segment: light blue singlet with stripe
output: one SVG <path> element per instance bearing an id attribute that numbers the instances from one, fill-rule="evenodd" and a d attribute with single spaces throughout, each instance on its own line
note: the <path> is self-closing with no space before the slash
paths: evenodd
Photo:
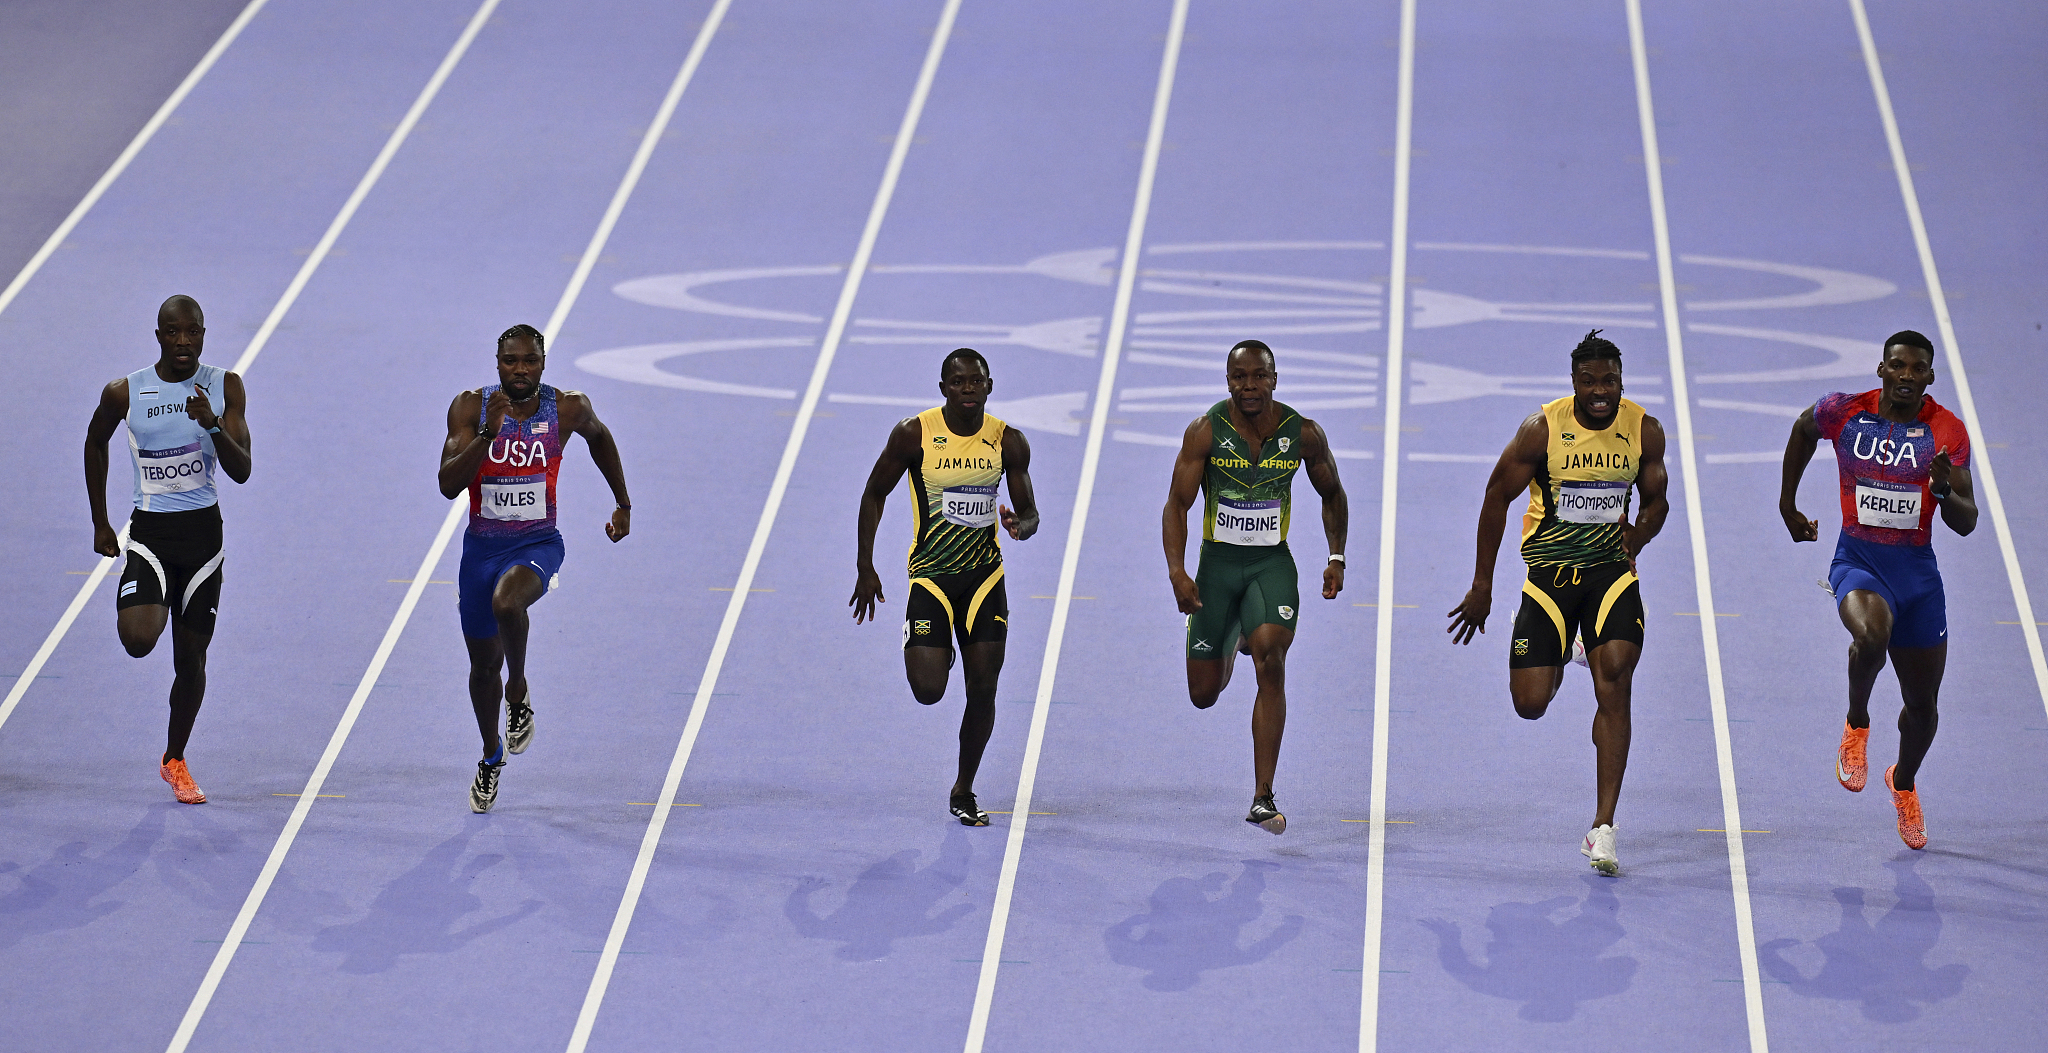
<path id="1" fill-rule="evenodd" d="M 185 411 L 186 401 L 202 387 L 216 416 L 225 411 L 224 368 L 201 363 L 192 377 L 177 383 L 162 381 L 153 364 L 129 375 L 128 439 L 135 470 L 134 506 L 139 510 L 157 512 L 187 511 L 217 505 L 217 492 L 214 480 L 216 458 L 213 440 Z"/>

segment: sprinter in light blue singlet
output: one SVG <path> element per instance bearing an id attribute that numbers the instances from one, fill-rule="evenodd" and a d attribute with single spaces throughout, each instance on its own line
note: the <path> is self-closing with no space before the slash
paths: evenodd
<path id="1" fill-rule="evenodd" d="M 495 356 L 499 383 L 460 393 L 450 405 L 438 477 L 442 493 L 451 499 L 468 490 L 470 513 L 458 575 L 458 606 L 469 659 L 469 691 L 484 749 L 469 793 L 472 812 L 485 813 L 493 806 L 507 753 L 523 753 L 532 739 L 534 721 L 525 661 L 529 626 L 527 609 L 556 586 L 565 547 L 557 526 L 556 482 L 568 434 L 580 434 L 612 490 L 617 504 L 603 530 L 614 543 L 629 533 L 631 505 L 616 445 L 584 394 L 543 385 L 544 335 L 529 325 L 517 325 L 499 336 Z M 506 711 L 504 738 L 498 736 L 501 697 Z"/>
<path id="2" fill-rule="evenodd" d="M 166 300 L 158 312 L 159 361 L 105 386 L 89 427 L 86 446 L 86 477 L 96 553 L 115 559 L 122 554 L 121 538 L 109 520 L 106 504 L 109 442 L 116 427 L 124 422 L 135 476 L 126 550 L 128 558 L 117 592 L 117 628 L 125 650 L 137 658 L 151 653 L 167 624 L 172 628 L 174 670 L 166 748 L 160 759 L 160 774 L 182 803 L 199 804 L 207 799 L 191 778 L 184 754 L 205 690 L 207 649 L 215 628 L 223 564 L 222 523 L 217 504 L 216 468 L 240 484 L 248 479 L 251 466 L 242 381 L 239 375 L 199 361 L 205 331 L 203 313 L 194 299 L 180 295 Z"/>

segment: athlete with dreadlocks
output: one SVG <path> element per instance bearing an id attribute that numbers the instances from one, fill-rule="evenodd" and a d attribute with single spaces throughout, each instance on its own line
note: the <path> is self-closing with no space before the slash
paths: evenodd
<path id="1" fill-rule="evenodd" d="M 1520 493 L 1528 492 L 1520 551 L 1529 568 L 1512 634 L 1509 685 L 1516 713 L 1529 721 L 1542 717 L 1560 688 L 1567 659 L 1590 667 L 1597 707 L 1593 723 L 1597 778 L 1596 815 L 1580 849 L 1596 870 L 1611 877 L 1618 873 L 1614 818 L 1630 745 L 1632 678 L 1643 640 L 1642 609 L 1634 558 L 1660 530 L 1667 515 L 1665 441 L 1660 422 L 1623 397 L 1621 350 L 1593 329 L 1571 352 L 1573 395 L 1552 401 L 1525 419 L 1496 464 L 1487 485 L 1478 524 L 1475 575 L 1467 595 L 1448 613 L 1453 643 L 1466 644 L 1484 628 L 1492 607 L 1492 574 L 1509 507 Z M 1641 495 L 1633 524 L 1628 519 L 1632 489 Z"/>
<path id="2" fill-rule="evenodd" d="M 543 334 L 522 323 L 499 336 L 495 356 L 499 383 L 458 394 L 447 412 L 448 432 L 438 474 L 441 492 L 450 499 L 468 489 L 471 510 L 458 577 L 458 605 L 470 662 L 469 691 L 484 748 L 469 796 L 473 812 L 484 813 L 493 806 L 506 753 L 522 753 L 531 742 L 534 720 L 526 669 L 529 607 L 554 587 L 565 550 L 557 522 L 556 482 L 567 433 L 580 434 L 615 496 L 616 506 L 603 531 L 615 543 L 629 534 L 631 504 L 616 444 L 583 392 L 561 391 L 540 382 L 545 363 Z M 506 708 L 506 735 L 499 737 L 500 698 Z"/>
<path id="3" fill-rule="evenodd" d="M 943 699 L 959 642 L 966 700 L 960 728 L 956 778 L 949 792 L 949 813 L 964 826 L 990 826 L 989 814 L 979 808 L 972 786 L 994 725 L 997 685 L 1006 650 L 1008 606 L 997 526 L 1015 540 L 1029 539 L 1040 525 L 1029 469 L 1031 449 L 1022 432 L 985 411 L 994 384 L 986 359 L 972 348 L 958 348 L 942 359 L 938 385 L 944 404 L 900 421 L 892 430 L 863 491 L 857 523 L 857 583 L 850 602 L 856 624 L 877 619 L 876 602 L 886 602 L 873 560 L 874 543 L 888 494 L 907 473 L 915 525 L 908 561 L 909 582 L 902 633 L 906 675 L 916 701 L 929 707 Z M 997 486 L 1006 476 L 1015 511 L 998 503 Z"/>
<path id="4" fill-rule="evenodd" d="M 1820 525 L 1796 509 L 1798 484 L 1821 439 L 1832 441 L 1838 467 L 1842 527 L 1827 581 L 1841 620 L 1852 636 L 1848 658 L 1849 704 L 1836 764 L 1837 781 L 1850 792 L 1860 792 L 1866 783 L 1870 693 L 1889 653 L 1902 691 L 1898 761 L 1884 773 L 1897 812 L 1897 832 L 1909 849 L 1923 849 L 1928 842 L 1915 777 L 1938 729 L 1937 699 L 1946 659 L 1945 592 L 1931 543 L 1934 512 L 1960 537 L 1973 532 L 1978 516 L 1969 469 L 1970 441 L 1963 423 L 1924 393 L 1935 380 L 1933 347 L 1928 337 L 1908 329 L 1886 339 L 1876 371 L 1884 386 L 1861 394 L 1833 393 L 1823 396 L 1795 422 L 1784 454 L 1779 509 L 1794 542 L 1817 541 Z"/>

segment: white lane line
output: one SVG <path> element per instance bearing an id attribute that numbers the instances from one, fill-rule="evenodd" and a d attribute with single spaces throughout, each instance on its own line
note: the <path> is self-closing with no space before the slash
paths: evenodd
<path id="1" fill-rule="evenodd" d="M 234 372 L 245 371 L 261 352 L 316 271 L 328 256 L 334 244 L 452 72 L 501 0 L 484 0 L 375 158 L 233 367 Z"/>
<path id="2" fill-rule="evenodd" d="M 89 600 L 96 588 L 116 564 L 116 558 L 103 557 L 96 565 L 46 638 L 0 703 L 0 727 L 4 725 Z M 125 549 L 130 525 L 124 522 L 118 533 L 116 543 Z"/>
<path id="3" fill-rule="evenodd" d="M 29 282 L 145 146 L 268 0 L 252 0 L 218 39 L 19 272 L 0 294 L 0 313 L 5 311 Z M 3 726 L 96 589 L 115 564 L 115 559 L 102 557 L 0 705 L 0 726 Z M 128 528 L 124 523 L 117 537 L 125 545 Z"/>
<path id="4" fill-rule="evenodd" d="M 1130 311 L 1190 0 L 1175 0 L 1167 29 L 1148 132 L 1120 266 L 1061 569 L 1018 786 L 965 1045 L 965 1053 L 981 1053 L 984 1046 L 1039 765 L 1090 505 L 1092 500 L 1103 441 L 1107 433 L 1109 407 L 1130 318 Z"/>
<path id="5" fill-rule="evenodd" d="M 1751 1053 L 1767 1053 L 1768 1047 L 1739 805 L 1714 604 L 1695 441 L 1664 190 L 1640 0 L 1625 0 L 1639 119 L 1659 281 L 1662 322 L 1666 337 L 1682 479 L 1691 545 L 1716 753 Z"/>
<path id="6" fill-rule="evenodd" d="M 1402 0 L 1398 57 L 1395 155 L 1386 322 L 1387 330 L 1386 372 L 1388 395 L 1385 408 L 1374 680 L 1374 713 L 1371 761 L 1365 930 L 1363 944 L 1359 1044 L 1360 1053 L 1373 1053 L 1377 1045 L 1382 953 L 1386 808 L 1389 757 L 1397 511 L 1407 300 L 1416 0 Z"/>
<path id="7" fill-rule="evenodd" d="M 836 353 L 843 340 L 856 299 L 957 16 L 961 0 L 946 0 L 900 126 L 807 386 L 698 687 L 683 734 L 678 743 L 632 869 L 567 1046 L 568 1053 L 581 1053 L 586 1047 L 642 892 L 682 777 L 702 727 L 738 621 L 751 591 L 753 582 Z"/>
<path id="8" fill-rule="evenodd" d="M 292 811 L 167 1048 L 167 1053 L 184 1052 L 284 861 L 291 846 L 323 788 L 324 783 L 431 576 L 463 516 L 466 502 L 461 497 L 452 502 L 434 541 L 415 574 L 403 600 Z"/>
<path id="9" fill-rule="evenodd" d="M 549 342 L 557 342 L 570 311 L 584 287 L 628 200 L 636 188 L 659 141 L 661 131 L 666 129 L 687 87 L 693 78 L 732 1 L 718 0 L 703 22 L 695 39 L 645 135 L 549 320 L 546 330 Z"/>
<path id="10" fill-rule="evenodd" d="M 1978 485 L 1995 530 L 2044 709 L 2048 709 L 2048 662 L 1997 482 L 1992 470 L 1989 442 L 1986 442 L 1937 267 L 1868 17 L 1862 0 L 1849 0 L 1858 37 L 1885 134 L 1947 362 L 1949 377 L 1955 388 L 1957 403 L 1972 442 L 1972 481 Z"/>
<path id="11" fill-rule="evenodd" d="M 0 312 L 4 312 L 83 218 L 96 204 L 265 4 L 268 0 L 252 0 L 167 98 L 122 152 L 0 294 Z"/>
<path id="12" fill-rule="evenodd" d="M 461 518 L 463 500 L 452 502 L 436 537 L 322 755 L 167 1047 L 167 1053 L 184 1053 L 269 890 L 383 668 Z M 248 369 L 391 158 L 501 1 L 483 1 L 320 241 L 234 367 L 237 373 Z"/>

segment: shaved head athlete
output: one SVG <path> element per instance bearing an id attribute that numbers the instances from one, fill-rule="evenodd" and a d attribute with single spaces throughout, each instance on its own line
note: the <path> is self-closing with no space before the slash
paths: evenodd
<path id="1" fill-rule="evenodd" d="M 247 482 L 252 468 L 243 383 L 240 375 L 200 361 L 205 332 L 202 307 L 191 296 L 173 295 L 159 307 L 155 335 L 160 351 L 158 362 L 105 385 L 89 426 L 83 456 L 96 553 L 115 559 L 123 552 L 105 506 L 109 442 L 117 425 L 126 422 L 135 477 L 126 564 L 117 594 L 117 630 L 126 653 L 139 658 L 151 653 L 168 623 L 172 631 L 174 673 L 166 747 L 160 759 L 160 774 L 180 803 L 203 804 L 207 798 L 190 775 L 184 753 L 205 693 L 207 651 L 215 628 L 222 576 L 223 532 L 215 476 L 216 466 L 237 483 Z"/>
<path id="2" fill-rule="evenodd" d="M 1190 700 L 1199 709 L 1211 708 L 1230 681 L 1237 653 L 1250 655 L 1256 670 L 1257 692 L 1253 707 L 1254 793 L 1245 821 L 1278 836 L 1288 822 L 1275 803 L 1273 785 L 1286 718 L 1285 661 L 1299 622 L 1299 575 L 1287 543 L 1293 477 L 1303 467 L 1322 501 L 1322 521 L 1330 552 L 1321 574 L 1323 599 L 1334 599 L 1343 586 L 1349 504 L 1322 428 L 1273 398 L 1278 370 L 1272 350 L 1260 340 L 1243 340 L 1229 350 L 1224 364 L 1228 397 L 1188 425 L 1174 468 L 1162 520 L 1162 539 L 1174 600 L 1186 620 L 1186 667 Z M 1184 570 L 1188 511 L 1201 496 L 1206 496 L 1198 573 L 1191 579 Z"/>
<path id="3" fill-rule="evenodd" d="M 1634 558 L 1660 530 L 1668 513 L 1665 438 L 1660 422 L 1623 397 L 1621 350 L 1593 329 L 1570 353 L 1573 395 L 1554 400 L 1526 418 L 1499 459 L 1487 484 L 1478 523 L 1474 580 L 1463 600 L 1448 613 L 1453 643 L 1468 644 L 1484 628 L 1491 610 L 1493 570 L 1509 507 L 1525 490 L 1528 495 L 1520 551 L 1528 567 L 1510 646 L 1509 685 L 1516 714 L 1530 721 L 1542 717 L 1560 688 L 1567 660 L 1590 666 L 1597 706 L 1591 733 L 1596 749 L 1596 812 L 1580 848 L 1594 870 L 1611 877 L 1618 874 L 1614 819 L 1631 741 L 1632 678 L 1644 639 L 1642 605 Z M 1634 524 L 1628 521 L 1631 488 L 1641 496 Z"/>
<path id="4" fill-rule="evenodd" d="M 629 534 L 631 504 L 616 443 L 583 392 L 557 390 L 540 382 L 545 364 L 544 336 L 523 323 L 500 334 L 494 354 L 499 383 L 460 393 L 451 404 L 438 478 L 441 493 L 450 499 L 468 489 L 471 509 L 458 576 L 458 605 L 469 658 L 469 691 L 484 749 L 469 793 L 472 812 L 485 813 L 494 805 L 506 753 L 522 753 L 532 740 L 534 719 L 527 674 L 528 608 L 556 586 L 565 546 L 557 527 L 556 481 L 569 433 L 581 435 L 617 503 L 603 530 L 614 544 Z M 505 737 L 498 736 L 500 698 L 506 710 Z"/>
<path id="5" fill-rule="evenodd" d="M 873 564 L 873 543 L 888 494 L 907 473 L 916 528 L 907 563 L 910 580 L 903 627 L 903 653 L 907 677 L 917 702 L 931 706 L 944 698 L 957 640 L 963 663 L 966 703 L 960 728 L 957 774 L 949 795 L 949 813 L 965 826 L 989 826 L 989 814 L 979 809 L 972 786 L 993 727 L 998 679 L 1005 655 L 1009 612 L 997 526 L 1019 541 L 1030 538 L 1040 525 L 1029 469 L 1030 448 L 1022 432 L 985 411 L 994 383 L 985 358 L 971 348 L 958 348 L 942 359 L 938 386 L 945 403 L 897 423 L 874 466 L 861 499 L 857 532 L 857 582 L 850 604 L 856 624 L 876 618 L 875 603 L 884 601 L 881 580 Z M 998 502 L 997 484 L 1007 477 L 1015 512 Z"/>
<path id="6" fill-rule="evenodd" d="M 1909 849 L 1923 849 L 1928 842 L 1915 777 L 1938 729 L 1937 698 L 1946 662 L 1947 632 L 1943 583 L 1931 544 L 1935 512 L 1960 537 L 1972 533 L 1978 518 L 1969 470 L 1970 444 L 1964 424 L 1924 393 L 1936 378 L 1933 346 L 1926 336 L 1908 329 L 1886 339 L 1876 372 L 1884 386 L 1856 395 L 1835 392 L 1822 397 L 1795 421 L 1784 454 L 1779 509 L 1794 543 L 1818 540 L 1819 524 L 1796 509 L 1797 486 L 1821 439 L 1832 441 L 1838 468 L 1842 527 L 1827 580 L 1842 623 L 1852 636 L 1848 657 L 1848 708 L 1836 763 L 1837 780 L 1850 792 L 1861 792 L 1866 782 L 1870 694 L 1889 653 L 1902 692 L 1898 760 L 1884 775 L 1897 815 L 1897 832 Z"/>

